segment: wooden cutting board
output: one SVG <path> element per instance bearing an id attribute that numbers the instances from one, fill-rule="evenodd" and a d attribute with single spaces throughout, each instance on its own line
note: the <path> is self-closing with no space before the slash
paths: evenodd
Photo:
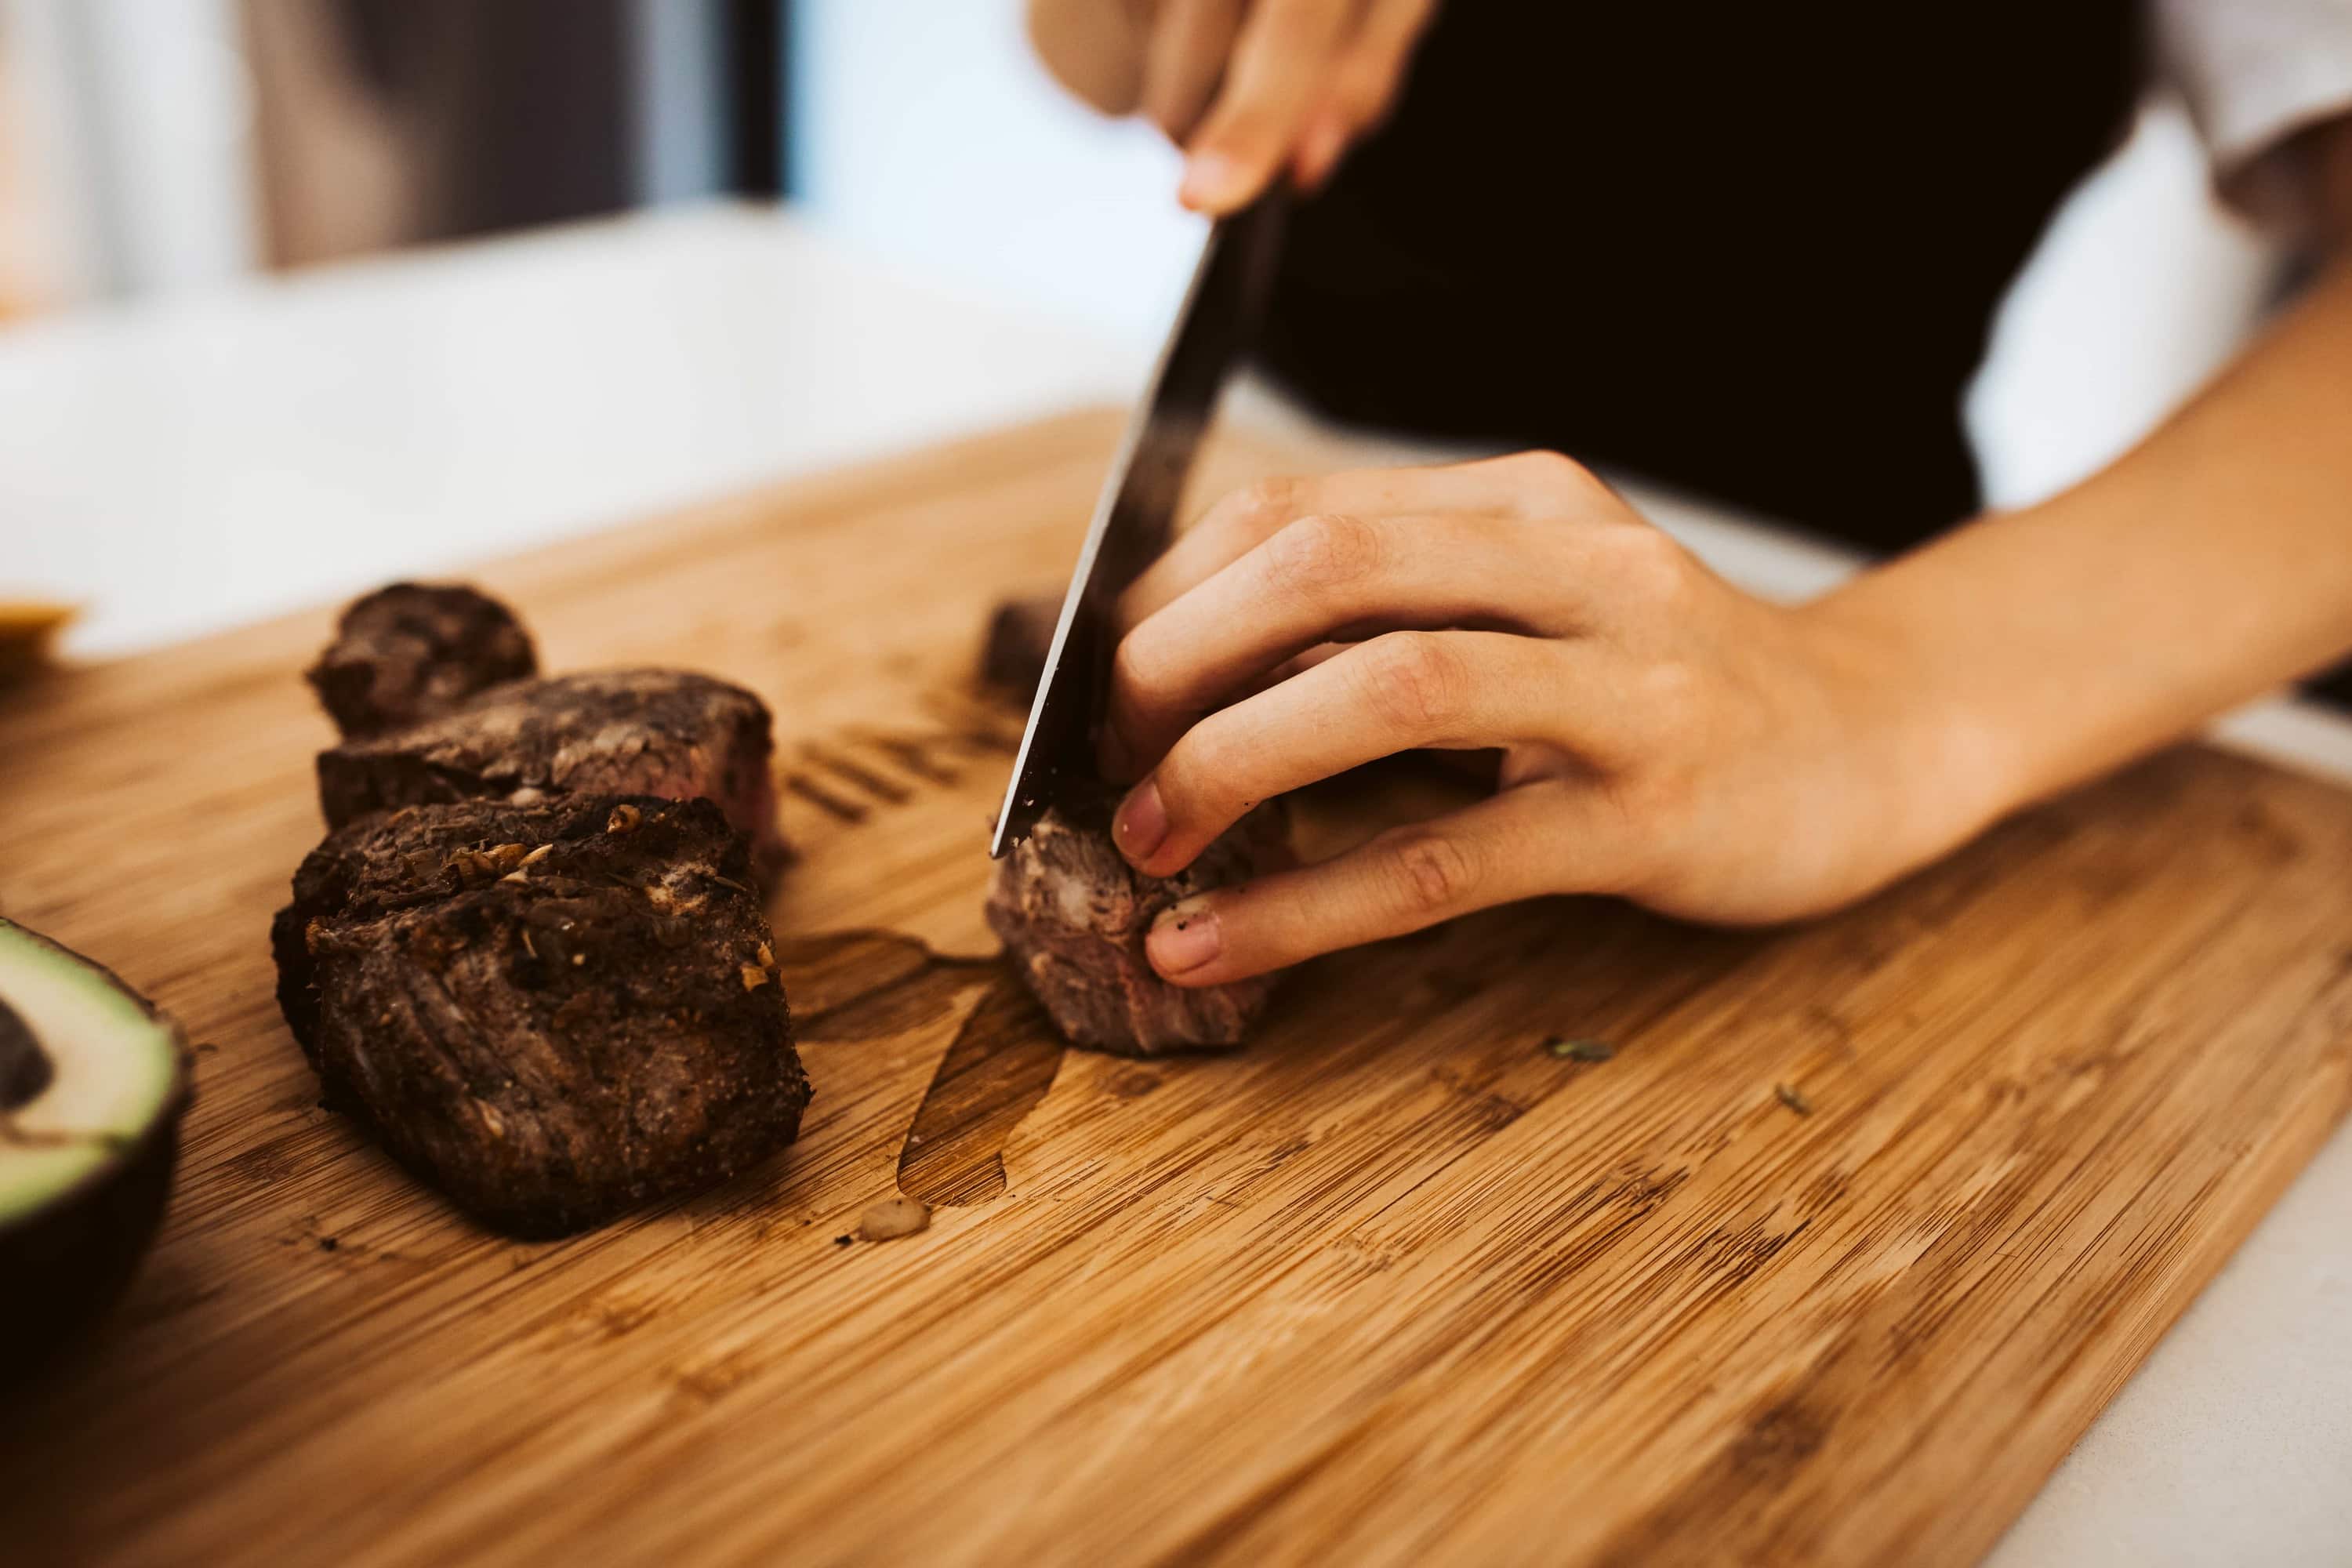
<path id="1" fill-rule="evenodd" d="M 964 683 L 992 598 L 1059 580 L 1117 428 L 1090 414 L 691 511 L 488 569 L 480 578 L 525 610 L 553 668 L 656 660 L 721 671 L 757 689 L 779 713 L 787 826 L 804 856 L 772 910 L 816 1099 L 796 1147 L 730 1187 L 565 1243 L 521 1246 L 470 1228 L 327 1113 L 275 1007 L 264 931 L 317 827 L 309 755 L 329 737 L 297 676 L 329 624 L 324 611 L 55 679 L 0 699 L 0 908 L 110 963 L 182 1016 L 202 1051 L 180 1188 L 163 1238 L 121 1313 L 68 1373 L 0 1416 L 0 1540 L 11 1563 L 1967 1563 L 1981 1552 L 2345 1111 L 2352 1085 L 2352 796 L 2206 750 L 2184 750 L 2008 826 L 1947 865 L 1843 917 L 1773 934 L 1708 933 L 1597 900 L 1550 900 L 1308 966 L 1244 1054 L 1148 1065 L 1062 1051 L 986 956 L 982 832 L 1019 721 Z M 928 1233 L 883 1244 L 844 1239 L 864 1208 L 901 1189 L 940 1205 Z M 1216 481 L 1277 460 L 1228 442 Z M 1606 1062 L 1552 1055 L 1552 1037 L 1606 1041 Z M 1345 825 L 1345 792 L 1307 810 Z"/>

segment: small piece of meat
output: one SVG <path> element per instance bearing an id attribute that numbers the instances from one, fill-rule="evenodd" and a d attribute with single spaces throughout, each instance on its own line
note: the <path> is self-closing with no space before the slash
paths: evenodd
<path id="1" fill-rule="evenodd" d="M 1145 958 L 1144 939 L 1159 913 L 1193 893 L 1240 881 L 1287 863 L 1286 821 L 1279 804 L 1262 805 L 1213 843 L 1183 872 L 1165 880 L 1137 873 L 1114 847 L 1109 830 L 1115 800 L 1106 798 L 1071 812 L 1051 810 L 1001 862 L 984 910 L 990 926 L 1004 942 L 1023 977 L 1071 1044 L 1121 1055 L 1149 1057 L 1182 1049 L 1234 1047 L 1262 1011 L 1277 981 L 1270 975 L 1213 987 L 1184 988 L 1160 980 Z"/>
<path id="2" fill-rule="evenodd" d="M 980 673 L 982 683 L 1024 699 L 1033 696 L 1043 676 L 1063 605 L 1059 595 L 1013 599 L 1003 602 L 992 613 L 983 646 Z"/>
<path id="3" fill-rule="evenodd" d="M 319 754 L 318 773 L 322 809 L 331 829 L 374 810 L 478 798 L 530 804 L 571 795 L 638 795 L 714 801 L 752 841 L 755 869 L 765 883 L 789 858 L 779 829 L 771 764 L 772 743 L 769 711 L 751 691 L 709 677 L 665 669 L 628 669 L 560 676 L 493 688 L 447 715 L 378 735 L 355 739 Z"/>
<path id="4" fill-rule="evenodd" d="M 488 688 L 536 674 L 536 654 L 528 634 L 508 606 L 466 585 L 400 583 L 383 588 L 351 604 L 341 617 L 336 637 L 306 676 L 344 737 L 366 736 L 446 714 Z"/>
<path id="5" fill-rule="evenodd" d="M 809 1095 L 743 840 L 709 802 L 580 795 L 527 807 L 481 801 L 415 806 L 366 817 L 336 832 L 306 858 L 273 928 L 281 1005 L 334 1108 L 364 1121 L 400 1163 L 484 1224 L 519 1237 L 566 1235 L 656 1199 L 695 1192 L 747 1169 L 793 1141 Z"/>

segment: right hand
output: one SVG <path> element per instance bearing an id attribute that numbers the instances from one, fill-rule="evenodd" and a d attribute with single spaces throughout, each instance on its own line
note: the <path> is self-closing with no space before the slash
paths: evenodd
<path id="1" fill-rule="evenodd" d="M 1948 850 L 2020 800 L 2011 734 L 1943 688 L 1948 648 L 1920 647 L 1905 616 L 1854 612 L 1836 595 L 1793 608 L 1747 594 L 1716 575 L 1588 470 L 1556 454 L 1528 453 L 1484 462 L 1262 483 L 1217 505 L 1123 595 L 1102 760 L 1108 776 L 1140 777 L 1115 817 L 1114 844 L 1146 876 L 1174 876 L 1257 803 L 1405 749 L 1502 752 L 1495 795 L 1448 815 L 1396 827 L 1334 858 L 1187 897 L 1154 922 L 1146 952 L 1161 976 L 1183 985 L 1220 984 L 1509 900 L 1558 893 L 1613 893 L 1683 919 L 1733 924 L 1774 923 L 1834 910 Z"/>
<path id="2" fill-rule="evenodd" d="M 1437 0 L 1028 0 L 1029 31 L 1041 59 L 1063 85 L 1106 114 L 1142 112 L 1186 153 L 1180 200 L 1211 216 L 1233 212 L 1253 200 L 1286 169 L 1300 187 L 1310 191 L 1326 181 L 1350 146 L 1380 124 L 1394 102 L 1414 47 L 1436 9 Z"/>

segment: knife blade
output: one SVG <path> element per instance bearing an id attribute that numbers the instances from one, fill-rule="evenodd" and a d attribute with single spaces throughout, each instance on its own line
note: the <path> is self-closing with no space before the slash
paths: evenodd
<path id="1" fill-rule="evenodd" d="M 1166 548 L 1173 534 L 1174 507 L 1231 368 L 1254 340 L 1270 286 L 1288 196 L 1279 189 L 1211 227 L 1171 326 L 1102 488 L 1065 598 L 990 847 L 996 858 L 1024 839 L 1038 819 L 1074 789 L 1099 783 L 1093 732 L 1108 698 L 1115 605 L 1119 595 Z"/>

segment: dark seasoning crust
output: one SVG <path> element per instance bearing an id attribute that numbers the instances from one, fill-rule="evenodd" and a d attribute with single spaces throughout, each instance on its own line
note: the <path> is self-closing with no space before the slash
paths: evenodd
<path id="1" fill-rule="evenodd" d="M 767 709 L 742 689 L 700 675 L 654 668 L 485 684 L 484 627 L 520 626 L 504 607 L 468 590 L 402 587 L 354 605 L 321 666 L 352 689 L 461 695 L 404 704 L 411 721 L 352 735 L 318 759 L 322 806 L 333 833 L 306 858 L 272 931 L 283 1013 L 323 1083 L 327 1104 L 364 1122 L 399 1163 L 485 1224 L 520 1237 L 557 1237 L 727 1179 L 791 1142 L 809 1097 L 756 888 L 784 862 L 769 771 L 772 745 Z M 338 720 L 337 684 L 313 676 Z M 394 705 L 380 701 L 356 716 L 366 724 Z"/>
<path id="2" fill-rule="evenodd" d="M 775 822 L 770 715 L 751 693 L 700 674 L 645 668 L 496 681 L 530 643 L 505 607 L 469 590 L 401 585 L 355 604 L 312 678 L 347 736 L 318 759 L 321 805 L 333 832 L 304 862 L 273 929 L 281 1006 L 335 1109 L 362 1121 L 398 1162 L 483 1223 L 518 1237 L 557 1237 L 727 1179 L 791 1142 L 809 1097 L 756 890 L 786 859 Z M 1001 866 L 985 912 L 1024 979 L 1073 1044 L 1138 1057 L 1236 1046 L 1272 994 L 1273 976 L 1206 989 L 1169 986 L 1149 969 L 1143 940 L 1156 916 L 1192 893 L 1245 879 L 1287 860 L 1286 821 L 1278 804 L 1258 807 L 1173 879 L 1138 876 L 1111 845 L 1108 798 L 1047 818 Z M 999 626 L 1029 663 L 1044 605 Z M 990 674 L 1016 679 L 1007 650 L 993 649 Z"/>
<path id="3" fill-rule="evenodd" d="M 328 1106 L 364 1121 L 401 1163 L 482 1221 L 518 1236 L 555 1236 L 603 1222 L 646 1201 L 700 1189 L 747 1168 L 793 1139 L 810 1090 L 795 1054 L 769 933 L 751 888 L 748 847 L 709 802 L 586 797 L 528 807 L 482 802 L 413 808 L 367 818 L 336 833 L 308 858 L 274 929 L 283 1009 L 323 1083 Z"/>
<path id="4" fill-rule="evenodd" d="M 707 797 L 718 803 L 736 827 L 752 836 L 762 878 L 775 874 L 789 857 L 778 832 L 771 768 L 772 743 L 769 713 L 753 693 L 698 673 L 623 668 L 510 683 L 481 692 L 453 711 L 384 733 L 351 739 L 320 754 L 318 771 L 322 810 L 331 827 L 339 827 L 369 811 L 485 797 L 530 804 L 568 794 L 646 795 L 672 798 Z"/>
<path id="5" fill-rule="evenodd" d="M 478 691 L 537 673 L 536 653 L 530 638 L 506 605 L 466 585 L 400 583 L 355 600 L 341 615 L 335 638 L 306 676 L 345 736 L 372 734 L 449 712 Z"/>

